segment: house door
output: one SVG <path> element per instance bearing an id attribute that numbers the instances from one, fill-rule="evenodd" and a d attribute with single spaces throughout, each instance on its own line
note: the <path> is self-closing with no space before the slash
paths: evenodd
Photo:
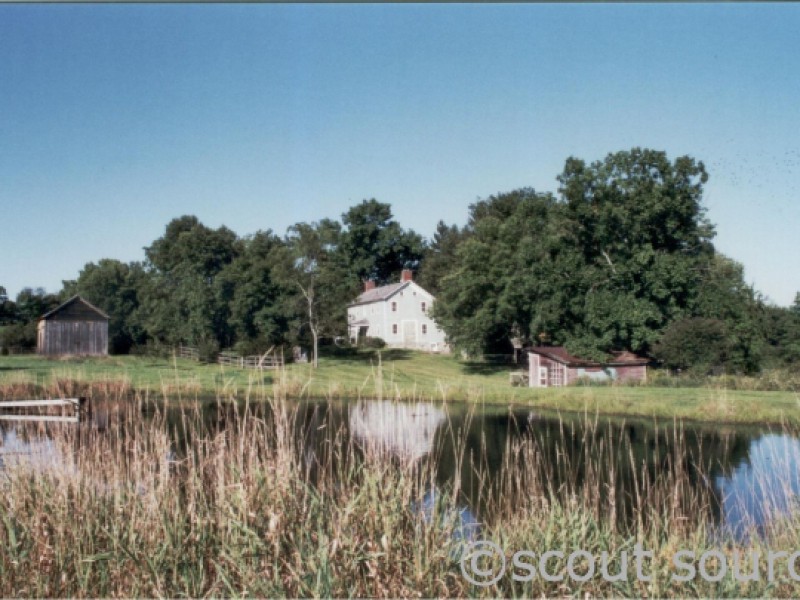
<path id="1" fill-rule="evenodd" d="M 546 366 L 540 366 L 538 376 L 539 383 L 539 387 L 548 387 L 548 370 Z"/>
<path id="2" fill-rule="evenodd" d="M 403 321 L 403 346 L 407 348 L 412 348 L 416 347 L 417 341 L 417 321 Z"/>

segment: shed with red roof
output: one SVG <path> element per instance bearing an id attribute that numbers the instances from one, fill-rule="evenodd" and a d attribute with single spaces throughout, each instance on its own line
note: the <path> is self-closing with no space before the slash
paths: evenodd
<path id="1" fill-rule="evenodd" d="M 572 384 L 582 379 L 597 381 L 646 381 L 648 359 L 627 351 L 609 353 L 608 359 L 602 362 L 586 360 L 573 356 L 562 346 L 542 346 L 528 348 L 529 370 L 529 387 L 559 387 Z"/>

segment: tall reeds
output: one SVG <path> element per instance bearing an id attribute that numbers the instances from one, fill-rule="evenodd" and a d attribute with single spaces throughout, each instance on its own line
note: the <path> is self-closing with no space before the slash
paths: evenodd
<path id="1" fill-rule="evenodd" d="M 672 582 L 670 557 L 675 551 L 720 549 L 726 556 L 749 549 L 800 550 L 800 521 L 788 514 L 777 528 L 743 542 L 716 534 L 711 522 L 713 489 L 696 483 L 715 458 L 690 448 L 678 423 L 652 439 L 658 470 L 647 465 L 623 435 L 601 435 L 604 424 L 588 414 L 580 427 L 564 420 L 557 432 L 543 433 L 532 422 L 529 435 L 508 440 L 500 468 L 466 449 L 470 419 L 441 426 L 430 456 L 408 461 L 379 446 L 359 443 L 323 402 L 304 414 L 278 394 L 249 407 L 220 400 L 212 411 L 198 401 L 187 401 L 169 416 L 163 400 L 139 395 L 121 403 L 112 390 L 95 394 L 94 425 L 18 427 L 18 436 L 49 440 L 44 461 L 8 458 L 0 468 L 0 593 L 4 596 L 265 596 L 552 596 L 575 595 L 630 596 L 797 596 L 800 585 L 793 583 L 737 582 L 730 571 L 720 582 Z M 514 581 L 510 572 L 489 588 L 474 587 L 463 577 L 459 564 L 464 542 L 460 512 L 464 504 L 464 474 L 469 474 L 479 493 L 473 507 L 482 525 L 474 535 L 497 543 L 509 555 L 518 550 L 583 550 L 594 556 L 610 555 L 613 572 L 621 568 L 620 555 L 638 545 L 654 552 L 651 582 L 638 581 L 632 568 L 626 580 L 610 583 L 597 576 L 586 581 Z M 444 482 L 436 466 L 441 452 L 453 453 L 456 477 Z M 564 573 L 565 562 L 554 561 L 551 570 Z"/>

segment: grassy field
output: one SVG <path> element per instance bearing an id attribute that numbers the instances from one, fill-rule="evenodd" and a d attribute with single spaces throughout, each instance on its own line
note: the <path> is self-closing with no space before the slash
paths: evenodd
<path id="1" fill-rule="evenodd" d="M 372 397 L 533 406 L 547 409 L 734 423 L 800 423 L 800 394 L 796 391 L 772 392 L 727 389 L 722 385 L 677 388 L 648 386 L 574 386 L 566 388 L 540 390 L 510 386 L 509 377 L 510 367 L 459 361 L 452 357 L 397 350 L 364 352 L 354 356 L 322 358 L 317 371 L 304 364 L 289 365 L 281 372 L 268 371 L 260 372 L 198 363 L 186 360 L 128 356 L 84 359 L 47 359 L 36 356 L 0 357 L 0 397 L 18 397 L 22 394 L 72 393 L 77 383 L 141 390 L 171 397 L 213 395 L 227 397 L 267 397 L 277 390 L 291 398 L 339 398 Z"/>

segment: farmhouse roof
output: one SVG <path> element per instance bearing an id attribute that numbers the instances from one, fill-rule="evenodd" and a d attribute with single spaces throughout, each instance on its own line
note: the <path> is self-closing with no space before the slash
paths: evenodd
<path id="1" fill-rule="evenodd" d="M 106 313 L 84 299 L 79 295 L 75 295 L 54 309 L 46 313 L 40 317 L 40 320 L 46 320 L 71 307 L 78 303 L 82 304 L 87 308 L 96 313 L 100 317 L 107 320 L 110 318 Z"/>
<path id="2" fill-rule="evenodd" d="M 535 353 L 568 366 L 573 367 L 625 366 L 647 365 L 648 359 L 639 356 L 629 351 L 614 351 L 610 352 L 607 360 L 602 362 L 588 360 L 579 358 L 572 355 L 562 346 L 529 347 L 529 352 Z"/>
<path id="3" fill-rule="evenodd" d="M 350 306 L 355 306 L 380 301 L 384 301 L 410 284 L 410 281 L 404 281 L 370 289 L 361 293 Z"/>

